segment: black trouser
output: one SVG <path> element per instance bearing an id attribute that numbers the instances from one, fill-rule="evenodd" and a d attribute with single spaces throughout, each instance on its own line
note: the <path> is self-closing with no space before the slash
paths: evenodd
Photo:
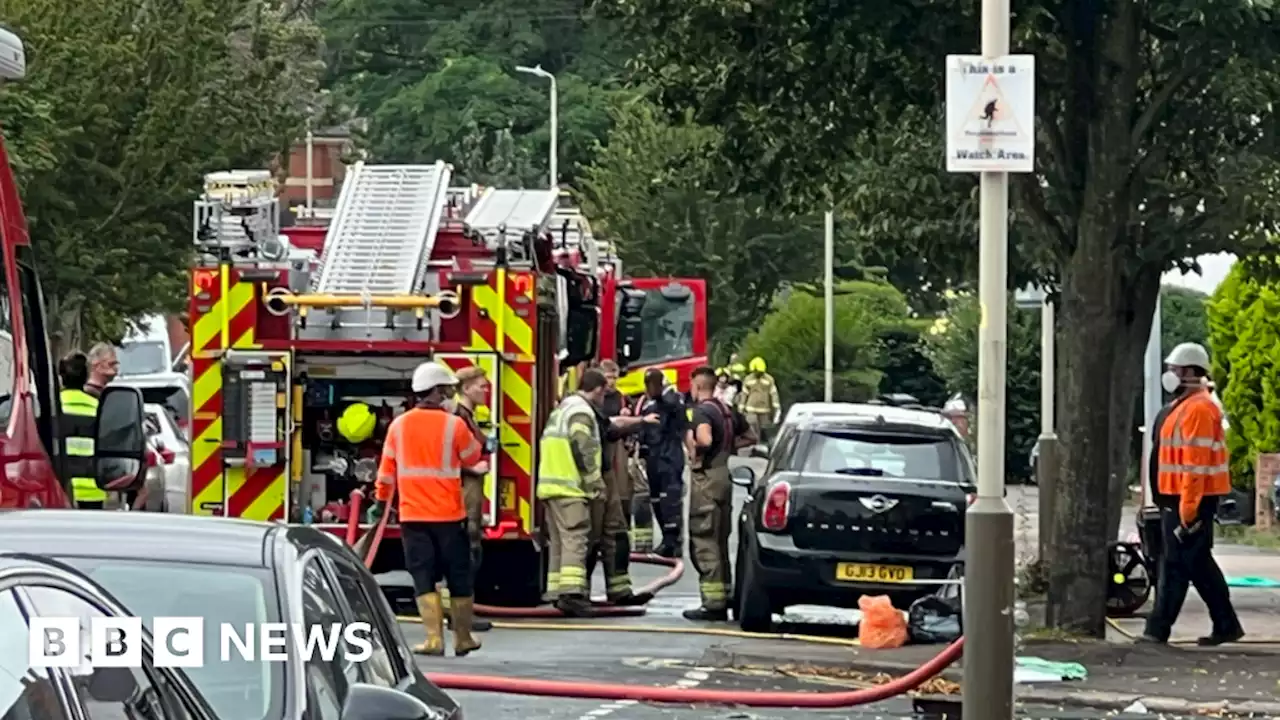
<path id="1" fill-rule="evenodd" d="M 669 462 L 659 462 L 649 461 L 646 468 L 650 487 L 650 494 L 655 517 L 662 533 L 662 545 L 677 548 L 681 546 L 683 523 L 683 500 L 684 486 L 682 465 Z"/>
<path id="2" fill-rule="evenodd" d="M 1229 590 L 1222 572 L 1212 554 L 1215 514 L 1219 498 L 1207 497 L 1201 503 L 1198 514 L 1200 529 L 1179 541 L 1174 534 L 1181 524 L 1177 508 L 1161 507 L 1163 551 L 1160 560 L 1155 607 L 1147 621 L 1145 634 L 1158 640 L 1168 640 L 1175 622 L 1182 608 L 1189 587 L 1193 585 L 1208 609 L 1211 619 L 1213 636 L 1228 636 L 1240 631 L 1240 624 L 1229 597 Z"/>
<path id="3" fill-rule="evenodd" d="M 465 598 L 473 596 L 472 557 L 466 520 L 453 522 L 402 522 L 400 526 L 406 569 L 412 577 L 416 596 L 435 592 L 439 582 L 446 581 L 452 597 Z"/>

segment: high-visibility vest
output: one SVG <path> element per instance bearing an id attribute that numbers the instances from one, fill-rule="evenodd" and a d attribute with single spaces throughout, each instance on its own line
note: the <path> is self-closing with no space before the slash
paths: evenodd
<path id="1" fill-rule="evenodd" d="M 1206 496 L 1220 496 L 1228 494 L 1231 489 L 1229 470 L 1221 412 L 1207 391 L 1198 390 L 1179 401 L 1169 413 L 1159 430 L 1159 442 L 1158 489 L 1161 494 L 1178 497 L 1179 514 L 1184 524 L 1188 526 L 1195 522 L 1201 499 Z"/>
<path id="2" fill-rule="evenodd" d="M 65 389 L 60 393 L 61 417 L 59 425 L 64 453 L 64 472 L 68 479 L 72 490 L 73 500 L 77 502 L 105 502 L 108 494 L 99 488 L 96 481 L 95 450 L 95 430 L 97 410 L 99 402 L 97 398 L 81 390 Z"/>
<path id="3" fill-rule="evenodd" d="M 574 459 L 571 437 L 571 433 L 584 432 L 583 428 L 588 426 L 595 442 L 595 468 L 601 467 L 602 450 L 594 411 L 586 399 L 576 394 L 565 398 L 549 417 L 539 443 L 539 464 L 536 496 L 540 499 L 565 498 L 586 498 L 584 479 Z M 587 422 L 575 424 L 571 421 L 580 416 L 585 416 Z"/>
<path id="4" fill-rule="evenodd" d="M 392 488 L 397 488 L 399 517 L 402 522 L 456 522 L 466 518 L 461 482 L 462 468 L 476 465 L 483 457 L 483 446 L 462 418 L 439 408 L 414 408 L 394 419 L 388 429 L 387 437 L 382 449 L 375 496 L 380 501 L 389 500 Z"/>

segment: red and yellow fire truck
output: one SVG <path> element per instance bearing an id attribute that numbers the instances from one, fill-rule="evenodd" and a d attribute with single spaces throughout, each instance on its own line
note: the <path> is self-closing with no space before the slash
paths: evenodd
<path id="1" fill-rule="evenodd" d="M 458 369 L 472 365 L 483 368 L 492 385 L 487 407 L 476 413 L 497 452 L 485 488 L 485 560 L 476 591 L 481 603 L 537 605 L 543 578 L 535 494 L 537 441 L 543 422 L 557 401 L 560 368 L 609 356 L 630 370 L 640 364 L 661 364 L 667 369 L 705 362 L 705 286 L 702 280 L 620 281 L 621 266 L 556 190 L 451 189 L 448 165 L 382 166 L 359 163 L 351 167 L 318 254 L 279 229 L 276 187 L 266 171 L 235 171 L 210 175 L 195 210 L 196 265 L 191 271 L 192 460 L 191 513 L 268 521 L 309 522 L 336 533 L 346 529 L 344 499 L 370 480 L 386 426 L 407 400 L 410 375 L 429 356 Z M 354 401 L 373 407 L 379 420 L 372 438 L 354 444 L 334 431 L 338 416 Z M 372 569 L 377 573 L 400 568 L 398 535 L 392 527 Z"/>

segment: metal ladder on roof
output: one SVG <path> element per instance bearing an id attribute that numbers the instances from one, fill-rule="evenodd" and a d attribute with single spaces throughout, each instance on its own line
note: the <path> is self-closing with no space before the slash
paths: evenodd
<path id="1" fill-rule="evenodd" d="M 490 248 L 501 246 L 512 252 L 515 258 L 526 260 L 518 250 L 525 235 L 545 231 L 559 204 L 559 191 L 555 189 L 531 190 L 499 189 L 489 189 L 472 205 L 464 220 L 465 226 L 481 237 Z"/>
<path id="2" fill-rule="evenodd" d="M 395 295 L 411 294 L 422 285 L 433 248 L 449 188 L 451 169 L 443 161 L 430 165 L 367 165 L 360 161 L 349 168 L 326 238 L 319 271 L 313 285 L 313 292 L 324 294 Z"/>

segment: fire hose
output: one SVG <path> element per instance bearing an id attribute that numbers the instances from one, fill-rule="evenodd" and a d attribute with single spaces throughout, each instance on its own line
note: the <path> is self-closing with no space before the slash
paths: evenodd
<path id="1" fill-rule="evenodd" d="M 907 674 L 874 687 L 838 692 L 762 692 L 660 687 L 607 683 L 563 681 L 452 673 L 426 673 L 427 678 L 443 689 L 463 690 L 539 696 L 681 704 L 706 704 L 757 707 L 839 708 L 875 703 L 909 692 L 940 673 L 962 656 L 964 639 L 960 637 L 933 658 Z M 384 536 L 391 512 L 384 510 L 373 530 L 359 538 L 359 511 L 365 495 L 357 489 L 352 494 L 346 539 L 362 557 L 366 567 L 371 567 L 378 548 Z M 564 615 L 554 607 L 515 608 L 475 605 L 477 614 L 496 617 L 556 617 Z M 674 584 L 683 573 L 683 562 L 674 559 L 660 558 L 664 565 L 669 562 L 673 569 L 664 577 L 644 588 L 641 592 L 655 592 Z M 631 616 L 644 614 L 644 608 L 628 608 L 604 605 L 595 607 L 597 616 Z M 655 556 L 632 554 L 634 560 L 656 562 Z M 395 488 L 386 502 L 389 507 L 395 502 Z"/>

